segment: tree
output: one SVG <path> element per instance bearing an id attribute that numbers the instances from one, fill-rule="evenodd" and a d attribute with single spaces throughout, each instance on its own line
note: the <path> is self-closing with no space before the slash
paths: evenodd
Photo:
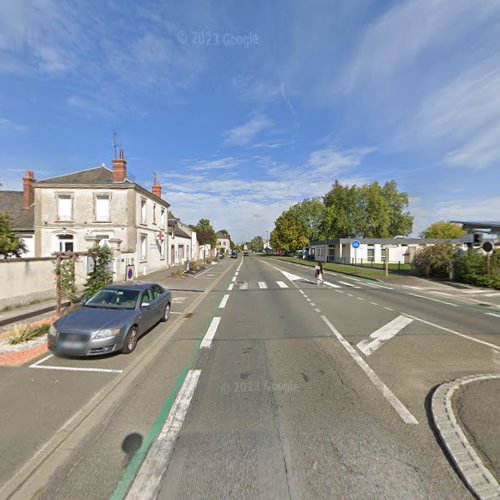
<path id="1" fill-rule="evenodd" d="M 250 249 L 256 252 L 262 252 L 264 249 L 264 241 L 262 237 L 260 236 L 255 236 L 251 241 L 249 245 Z"/>
<path id="2" fill-rule="evenodd" d="M 322 229 L 322 221 L 324 217 L 325 207 L 321 199 L 317 197 L 315 198 L 305 199 L 289 208 L 287 212 L 296 218 L 305 226 L 307 238 L 311 241 L 323 239 L 325 238 Z"/>
<path id="3" fill-rule="evenodd" d="M 385 238 L 400 235 L 407 235 L 411 232 L 413 224 L 413 216 L 406 210 L 409 204 L 408 195 L 403 192 L 398 192 L 395 181 L 386 182 L 383 187 L 377 182 L 360 186 L 344 186 L 336 180 L 332 188 L 324 197 L 324 209 L 320 226 L 320 231 L 323 237 L 330 238 L 352 238 L 356 237 L 377 238 Z"/>
<path id="4" fill-rule="evenodd" d="M 214 248 L 217 242 L 217 237 L 215 232 L 213 228 L 208 219 L 200 219 L 197 225 L 191 227 L 196 233 L 198 241 L 200 245 L 210 244 Z"/>
<path id="5" fill-rule="evenodd" d="M 432 224 L 422 232 L 420 236 L 424 238 L 437 238 L 454 239 L 458 239 L 467 233 L 457 224 L 449 223 L 445 221 L 439 221 Z"/>
<path id="6" fill-rule="evenodd" d="M 26 247 L 24 243 L 12 229 L 11 226 L 10 219 L 7 213 L 0 214 L 0 254 L 3 258 L 16 257 L 20 257 L 23 252 L 26 251 Z"/>
<path id="7" fill-rule="evenodd" d="M 283 212 L 275 222 L 275 228 L 271 233 L 270 241 L 273 248 L 285 252 L 292 252 L 298 249 L 302 249 L 308 245 L 307 230 L 305 224 L 289 212 Z"/>
<path id="8" fill-rule="evenodd" d="M 438 244 L 426 247 L 418 251 L 415 256 L 413 263 L 419 272 L 426 277 L 433 277 L 450 278 L 453 270 L 454 247 L 449 244 Z"/>

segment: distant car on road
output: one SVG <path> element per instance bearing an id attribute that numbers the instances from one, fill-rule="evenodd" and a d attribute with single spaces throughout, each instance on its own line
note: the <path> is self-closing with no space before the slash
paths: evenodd
<path id="1" fill-rule="evenodd" d="M 231 253 L 231 258 L 238 258 L 238 252 L 234 251 Z"/>
<path id="2" fill-rule="evenodd" d="M 244 256 L 249 256 L 249 252 L 248 251 L 244 251 Z"/>
<path id="3" fill-rule="evenodd" d="M 48 337 L 48 348 L 55 354 L 78 356 L 95 356 L 114 352 L 131 353 L 135 348 L 140 337 L 159 322 L 168 320 L 171 306 L 171 292 L 154 283 L 145 284 L 113 285 L 102 289 L 84 303 L 80 309 L 75 312 L 61 318 L 54 323 L 50 329 Z"/>

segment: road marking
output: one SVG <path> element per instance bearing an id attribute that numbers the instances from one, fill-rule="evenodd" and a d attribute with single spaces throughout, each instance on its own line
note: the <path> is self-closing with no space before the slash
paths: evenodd
<path id="1" fill-rule="evenodd" d="M 334 290 L 338 293 L 344 294 L 343 293 L 345 292 L 340 290 Z"/>
<path id="2" fill-rule="evenodd" d="M 383 285 L 376 283 L 369 283 L 369 284 L 365 282 L 365 284 L 368 284 L 369 286 L 382 288 L 390 290 L 395 290 L 393 289 L 395 288 L 384 285 Z"/>
<path id="3" fill-rule="evenodd" d="M 200 349 L 205 348 L 210 348 L 213 339 L 221 320 L 221 317 L 214 317 L 200 345 Z"/>
<path id="4" fill-rule="evenodd" d="M 195 279 L 204 274 L 212 270 L 210 269 L 208 269 L 200 273 L 193 277 L 195 278 Z"/>
<path id="5" fill-rule="evenodd" d="M 181 312 L 175 311 L 171 311 L 170 314 L 179 315 L 183 313 Z"/>
<path id="6" fill-rule="evenodd" d="M 34 368 L 48 359 L 54 356 L 53 354 L 50 354 L 36 362 L 31 365 L 30 364 L 30 368 Z"/>
<path id="7" fill-rule="evenodd" d="M 173 297 L 172 299 L 172 303 L 181 303 L 185 301 L 187 297 L 185 296 L 182 296 L 178 297 Z"/>
<path id="8" fill-rule="evenodd" d="M 354 288 L 360 288 L 360 287 L 351 283 L 346 282 L 342 281 L 339 281 L 339 283 L 340 283 L 347 286 Z"/>
<path id="9" fill-rule="evenodd" d="M 166 469 L 173 450 L 187 413 L 191 401 L 195 391 L 201 374 L 201 370 L 190 370 L 187 375 L 168 416 L 156 440 L 151 447 L 126 497 L 129 500 L 134 500 L 155 499 L 158 495 L 162 478 Z"/>
<path id="10" fill-rule="evenodd" d="M 315 307 L 315 311 L 319 313 L 321 313 L 320 309 L 316 308 Z"/>
<path id="11" fill-rule="evenodd" d="M 268 287 L 266 283 L 267 282 L 258 282 L 258 284 L 259 288 L 263 289 L 267 289 Z"/>
<path id="12" fill-rule="evenodd" d="M 359 297 L 357 297 L 357 301 L 358 300 L 364 301 L 366 299 Z"/>
<path id="13" fill-rule="evenodd" d="M 229 294 L 225 294 L 219 305 L 219 308 L 225 308 L 227 302 L 229 297 Z"/>
<path id="14" fill-rule="evenodd" d="M 280 281 L 276 281 L 276 282 L 280 288 L 288 288 L 288 284 L 287 286 L 284 282 Z"/>
<path id="15" fill-rule="evenodd" d="M 393 311 L 395 310 L 389 307 L 385 306 L 384 305 L 384 309 L 391 311 Z"/>
<path id="16" fill-rule="evenodd" d="M 42 359 L 37 363 L 30 365 L 30 368 L 37 368 L 41 370 L 57 370 L 71 372 L 91 372 L 114 373 L 122 373 L 124 370 L 112 370 L 109 368 L 79 368 L 75 366 L 61 366 L 43 365 L 37 364 L 43 361 Z M 44 358 L 47 359 L 51 356 Z"/>
<path id="17" fill-rule="evenodd" d="M 493 313 L 489 312 L 490 313 L 486 313 L 486 314 L 491 316 L 500 318 L 500 314 Z"/>
<path id="18" fill-rule="evenodd" d="M 403 404 L 384 383 L 349 343 L 325 316 L 321 315 L 322 319 L 347 351 L 365 373 L 370 380 L 401 417 L 406 424 L 418 424 L 417 420 Z"/>
<path id="19" fill-rule="evenodd" d="M 353 297 L 353 294 L 347 293 L 348 296 Z"/>
<path id="20" fill-rule="evenodd" d="M 247 290 L 248 288 L 248 282 L 244 281 L 245 282 L 241 283 L 239 289 L 242 290 Z"/>
<path id="21" fill-rule="evenodd" d="M 401 315 L 396 318 L 372 333 L 369 337 L 372 341 L 368 339 L 363 340 L 357 344 L 357 346 L 367 357 L 374 352 L 386 342 L 396 335 L 408 325 L 413 322 L 413 319 Z"/>
<path id="22" fill-rule="evenodd" d="M 408 317 L 421 322 L 456 335 L 467 339 L 477 343 L 483 344 L 496 350 L 500 350 L 500 345 L 496 345 L 470 336 L 447 328 L 436 324 L 411 315 L 404 313 Z"/>
<path id="23" fill-rule="evenodd" d="M 311 299 L 309 298 L 305 299 L 309 302 L 311 302 Z"/>
<path id="24" fill-rule="evenodd" d="M 228 287 L 228 291 L 234 290 L 233 289 L 234 285 L 232 282 Z"/>
<path id="25" fill-rule="evenodd" d="M 324 284 L 333 288 L 340 288 L 340 286 L 330 282 L 324 281 Z"/>
<path id="26" fill-rule="evenodd" d="M 303 295 L 305 295 L 305 292 L 303 290 L 299 289 L 299 292 Z"/>
<path id="27" fill-rule="evenodd" d="M 310 301 L 310 305 L 313 307 L 317 306 L 316 305 L 315 303 L 311 302 Z"/>
<path id="28" fill-rule="evenodd" d="M 235 276 L 232 278 L 232 282 L 235 282 L 236 281 L 236 277 Z"/>
<path id="29" fill-rule="evenodd" d="M 456 304 L 444 301 L 434 298 L 423 296 L 418 294 L 410 293 L 409 294 L 409 295 L 437 302 L 456 307 L 458 307 L 458 305 Z"/>
<path id="30" fill-rule="evenodd" d="M 371 304 L 375 306 L 378 306 L 378 303 L 374 302 L 368 302 Z"/>

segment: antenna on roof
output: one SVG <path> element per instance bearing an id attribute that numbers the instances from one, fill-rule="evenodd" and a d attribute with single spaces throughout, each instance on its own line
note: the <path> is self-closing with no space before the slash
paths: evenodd
<path id="1" fill-rule="evenodd" d="M 113 138 L 114 146 L 113 144 L 114 150 L 114 158 L 117 159 L 118 157 L 118 149 L 120 146 L 121 145 L 117 143 L 117 137 L 116 128 L 113 132 Z"/>
<path id="2" fill-rule="evenodd" d="M 157 185 L 157 172 L 155 171 L 153 171 L 154 185 Z"/>

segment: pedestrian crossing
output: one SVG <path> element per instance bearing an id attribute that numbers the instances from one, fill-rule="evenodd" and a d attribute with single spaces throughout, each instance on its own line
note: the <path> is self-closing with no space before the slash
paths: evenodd
<path id="1" fill-rule="evenodd" d="M 228 290 L 274 290 L 278 289 L 282 290 L 295 288 L 292 282 L 279 280 L 265 281 L 251 281 L 242 280 L 230 283 Z M 341 289 L 351 290 L 356 289 L 361 289 L 365 288 L 365 283 L 350 283 L 346 281 L 339 281 L 335 283 L 328 281 L 324 281 L 322 286 L 318 286 L 316 282 L 304 280 L 302 287 L 306 288 Z M 366 288 L 374 288 L 370 284 L 366 284 Z"/>

